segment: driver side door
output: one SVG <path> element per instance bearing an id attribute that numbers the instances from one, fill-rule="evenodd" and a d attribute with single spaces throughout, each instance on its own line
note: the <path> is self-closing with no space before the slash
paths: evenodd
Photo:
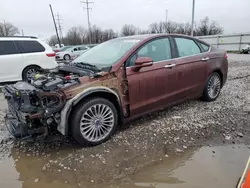
<path id="1" fill-rule="evenodd" d="M 130 57 L 126 62 L 126 71 L 128 83 L 129 90 L 130 116 L 139 115 L 148 113 L 157 109 L 163 108 L 166 104 L 166 95 L 165 91 L 169 84 L 168 84 L 174 74 L 170 69 L 167 75 L 166 73 L 166 65 L 170 64 L 168 62 L 172 57 L 172 52 L 170 43 L 170 39 L 167 37 L 154 39 L 145 44 L 138 49 L 135 54 Z M 136 60 L 139 57 L 149 57 L 153 59 L 153 66 L 143 67 L 137 72 L 132 70 Z"/>

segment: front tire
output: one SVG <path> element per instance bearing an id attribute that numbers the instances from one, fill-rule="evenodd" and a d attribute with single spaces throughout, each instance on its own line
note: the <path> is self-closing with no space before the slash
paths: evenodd
<path id="1" fill-rule="evenodd" d="M 106 99 L 102 98 L 92 98 L 87 101 L 83 101 L 83 102 L 77 105 L 73 111 L 72 120 L 71 118 L 72 125 L 71 129 L 73 138 L 80 144 L 83 146 L 93 146 L 98 145 L 108 140 L 115 132 L 117 128 L 118 122 L 118 114 L 116 109 L 113 103 Z"/>
<path id="2" fill-rule="evenodd" d="M 67 55 L 64 55 L 64 60 L 68 61 L 68 60 L 72 59 L 71 58 L 69 54 L 65 54 Z"/>
<path id="3" fill-rule="evenodd" d="M 210 102 L 216 100 L 218 97 L 219 96 L 222 84 L 222 80 L 219 74 L 215 72 L 213 72 L 209 77 L 207 81 L 206 85 L 204 89 L 202 99 L 205 101 Z"/>

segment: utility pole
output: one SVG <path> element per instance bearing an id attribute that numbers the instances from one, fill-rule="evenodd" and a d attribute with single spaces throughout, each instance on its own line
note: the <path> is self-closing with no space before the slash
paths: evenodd
<path id="1" fill-rule="evenodd" d="M 195 35 L 194 34 L 194 20 L 195 6 L 195 0 L 193 0 L 192 11 L 192 21 L 191 32 L 191 36 Z"/>
<path id="2" fill-rule="evenodd" d="M 168 10 L 164 10 L 166 11 L 166 24 L 168 21 Z"/>
<path id="3" fill-rule="evenodd" d="M 53 12 L 52 7 L 53 6 L 49 5 L 51 11 L 52 17 L 54 24 L 57 38 L 58 39 L 59 47 L 61 47 L 60 38 L 59 40 L 58 32 L 55 20 Z"/>
<path id="4" fill-rule="evenodd" d="M 4 21 L 3 19 L 4 27 L 4 32 L 5 36 L 7 36 L 7 32 L 5 19 Z"/>
<path id="5" fill-rule="evenodd" d="M 93 8 L 89 8 L 89 4 L 93 4 L 95 2 L 90 2 L 87 0 L 85 1 L 80 1 L 85 4 L 87 4 L 85 5 L 87 6 L 82 8 L 87 10 L 88 27 L 89 33 L 89 44 L 91 44 L 91 28 L 89 14 L 89 10 Z"/>
<path id="6" fill-rule="evenodd" d="M 21 30 L 22 34 L 22 36 L 24 36 L 24 32 L 22 28 Z"/>
<path id="7" fill-rule="evenodd" d="M 165 10 L 166 14 L 166 26 L 165 31 L 167 34 L 168 26 L 168 10 Z"/>
<path id="8" fill-rule="evenodd" d="M 60 14 L 58 12 L 56 15 L 57 26 L 58 25 L 60 39 L 63 41 L 63 36 L 61 22 L 59 22 L 63 19 L 60 18 Z"/>

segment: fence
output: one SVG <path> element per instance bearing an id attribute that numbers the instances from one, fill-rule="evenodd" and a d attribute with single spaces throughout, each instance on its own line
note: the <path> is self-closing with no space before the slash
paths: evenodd
<path id="1" fill-rule="evenodd" d="M 196 37 L 210 44 L 219 48 L 224 49 L 228 51 L 239 51 L 243 48 L 248 44 L 250 44 L 250 33 L 242 33 L 240 34 L 219 35 L 203 36 Z"/>

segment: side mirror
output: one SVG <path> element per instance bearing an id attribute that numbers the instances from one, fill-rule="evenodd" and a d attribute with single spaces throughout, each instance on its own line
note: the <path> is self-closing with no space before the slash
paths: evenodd
<path id="1" fill-rule="evenodd" d="M 146 67 L 151 66 L 153 65 L 153 61 L 152 58 L 148 57 L 140 57 L 138 58 L 137 58 L 135 62 L 135 66 L 133 67 L 132 68 L 133 71 L 138 72 L 142 67 Z"/>

